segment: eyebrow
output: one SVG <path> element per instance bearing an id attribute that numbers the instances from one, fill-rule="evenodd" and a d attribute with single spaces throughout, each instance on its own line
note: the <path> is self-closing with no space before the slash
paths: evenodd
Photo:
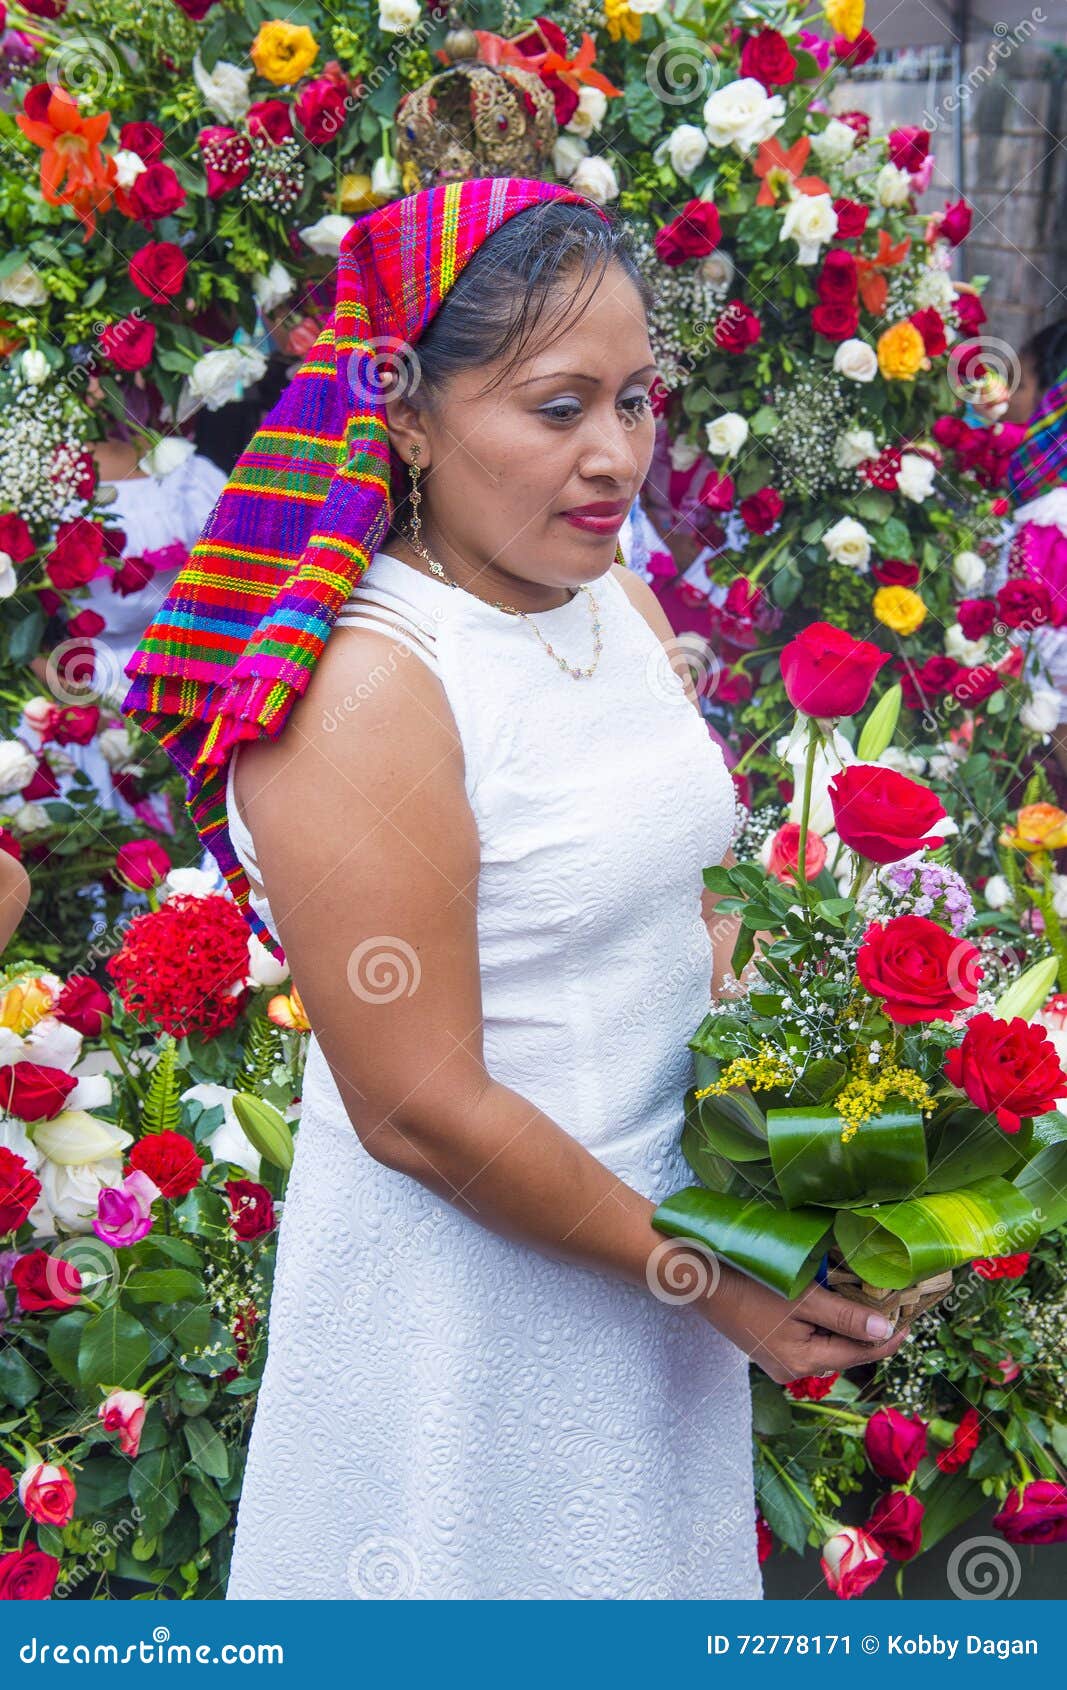
<path id="1" fill-rule="evenodd" d="M 580 372 L 570 371 L 559 371 L 533 377 L 517 384 L 519 387 L 545 381 L 566 378 L 588 382 L 596 384 L 599 378 Z M 653 363 L 649 363 L 632 372 L 625 380 L 631 380 L 647 371 L 653 373 L 657 371 L 658 366 Z"/>

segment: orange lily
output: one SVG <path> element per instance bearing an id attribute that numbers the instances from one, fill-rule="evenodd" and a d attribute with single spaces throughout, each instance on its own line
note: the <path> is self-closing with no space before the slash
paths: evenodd
<path id="1" fill-rule="evenodd" d="M 595 57 L 596 49 L 593 39 L 588 33 L 583 33 L 582 44 L 577 54 L 570 61 L 556 51 L 550 51 L 541 62 L 539 68 L 542 75 L 555 71 L 566 84 L 576 91 L 581 84 L 597 88 L 608 96 L 621 95 L 622 91 L 600 72 L 591 68 Z"/>
<path id="2" fill-rule="evenodd" d="M 756 200 L 756 205 L 774 205 L 777 201 L 778 192 L 790 184 L 800 193 L 806 195 L 829 194 L 831 190 L 821 178 L 800 175 L 810 153 L 810 139 L 803 135 L 786 151 L 776 137 L 760 143 L 753 168 L 755 173 L 762 181 Z"/>
<path id="3" fill-rule="evenodd" d="M 888 283 L 883 271 L 902 263 L 910 248 L 911 236 L 906 236 L 894 247 L 886 229 L 880 229 L 878 248 L 873 260 L 858 255 L 856 259 L 859 294 L 866 309 L 873 315 L 884 314 L 888 293 Z"/>
<path id="4" fill-rule="evenodd" d="M 100 143 L 109 129 L 110 112 L 82 117 L 75 96 L 55 85 L 45 103 L 42 90 L 31 90 L 26 103 L 36 94 L 31 114 L 17 113 L 14 120 L 29 141 L 42 148 L 40 187 L 44 199 L 51 205 L 69 204 L 83 226 L 85 243 L 95 231 L 95 213 L 111 208 L 117 178 L 114 160 L 100 153 Z"/>
<path id="5" fill-rule="evenodd" d="M 305 1032 L 310 1031 L 310 1023 L 298 992 L 294 985 L 289 994 L 280 994 L 272 998 L 267 1007 L 267 1017 L 274 1024 L 284 1029 Z"/>

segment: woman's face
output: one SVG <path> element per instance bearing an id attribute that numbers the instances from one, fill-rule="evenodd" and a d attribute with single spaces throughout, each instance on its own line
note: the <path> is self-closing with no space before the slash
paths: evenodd
<path id="1" fill-rule="evenodd" d="M 430 472 L 420 480 L 423 544 L 464 586 L 474 573 L 483 596 L 511 595 L 511 602 L 525 609 L 544 596 L 544 588 L 571 589 L 605 574 L 613 561 L 619 531 L 647 473 L 653 450 L 654 420 L 647 395 L 656 372 L 641 299 L 622 267 L 612 263 L 598 283 L 588 283 L 575 307 L 582 314 L 560 334 L 555 303 L 549 300 L 544 333 L 533 332 L 525 344 L 522 361 L 497 387 L 481 392 L 495 372 L 491 364 L 454 376 L 433 410 L 413 408 L 399 400 L 390 416 L 392 442 L 407 463 L 415 440 L 420 444 L 420 466 Z M 588 520 L 581 508 L 607 506 Z"/>
<path id="2" fill-rule="evenodd" d="M 1003 419 L 1012 423 L 1026 424 L 1038 405 L 1041 395 L 1037 369 L 1032 359 L 1024 355 L 1020 361 L 1020 380 L 1012 395 Z"/>

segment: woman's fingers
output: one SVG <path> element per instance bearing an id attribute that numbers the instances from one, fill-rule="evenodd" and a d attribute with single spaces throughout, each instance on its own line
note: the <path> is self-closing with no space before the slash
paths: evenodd
<path id="1" fill-rule="evenodd" d="M 902 1328 L 893 1338 L 879 1345 L 851 1342 L 845 1339 L 828 1337 L 816 1337 L 811 1340 L 805 1371 L 809 1376 L 823 1371 L 844 1371 L 850 1368 L 882 1360 L 894 1354 L 908 1335 L 908 1328 Z"/>
<path id="2" fill-rule="evenodd" d="M 860 1342 L 882 1343 L 892 1336 L 895 1323 L 866 1306 L 818 1286 L 808 1288 L 796 1302 L 795 1311 L 799 1317 L 831 1331 Z"/>

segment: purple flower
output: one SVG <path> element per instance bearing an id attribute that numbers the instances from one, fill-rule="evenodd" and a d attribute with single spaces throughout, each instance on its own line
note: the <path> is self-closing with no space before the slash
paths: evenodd
<path id="1" fill-rule="evenodd" d="M 152 1227 L 151 1204 L 161 1193 L 157 1185 L 143 1172 L 136 1170 L 128 1174 L 120 1187 L 102 1187 L 98 1195 L 97 1214 L 93 1221 L 93 1230 L 104 1242 L 116 1248 L 133 1244 L 145 1237 Z"/>

